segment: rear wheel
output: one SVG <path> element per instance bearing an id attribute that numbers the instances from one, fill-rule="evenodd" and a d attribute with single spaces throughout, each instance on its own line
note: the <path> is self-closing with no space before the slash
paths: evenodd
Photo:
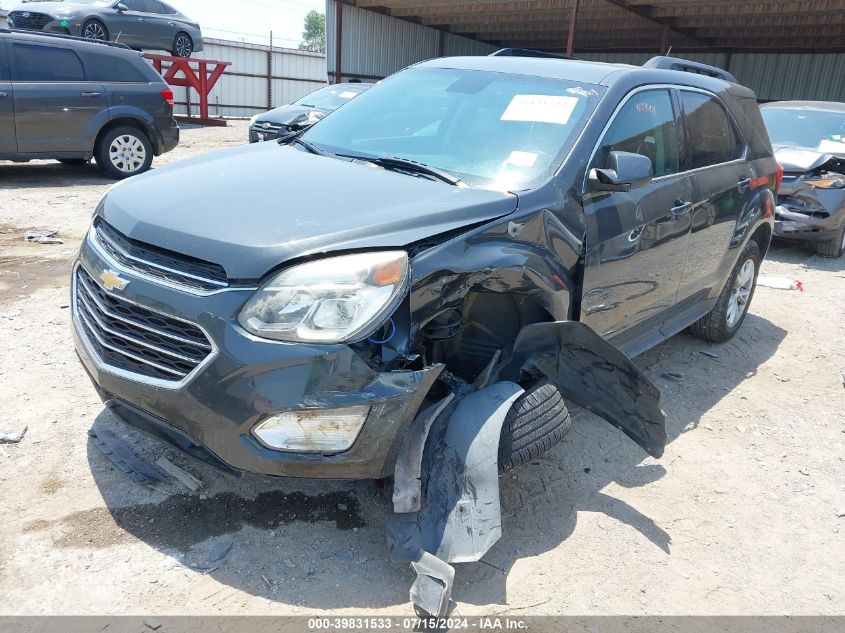
<path id="1" fill-rule="evenodd" d="M 704 317 L 689 327 L 689 332 L 696 337 L 712 342 L 720 343 L 729 340 L 738 330 L 745 318 L 756 287 L 756 282 L 761 260 L 760 250 L 756 242 L 750 241 L 743 251 L 713 309 Z"/>
<path id="2" fill-rule="evenodd" d="M 82 36 L 87 39 L 107 41 L 109 38 L 108 31 L 105 25 L 98 20 L 93 19 L 86 21 L 82 28 Z"/>
<path id="3" fill-rule="evenodd" d="M 181 32 L 174 38 L 173 48 L 171 52 L 173 56 L 186 58 L 191 56 L 193 52 L 193 42 L 191 38 L 187 33 Z"/>
<path id="4" fill-rule="evenodd" d="M 99 140 L 96 152 L 97 163 L 102 170 L 114 179 L 122 179 L 145 172 L 150 168 L 153 158 L 153 150 L 151 142 L 145 133 L 136 128 L 130 127 L 118 127 L 103 134 Z"/>
<path id="5" fill-rule="evenodd" d="M 518 467 L 539 456 L 561 441 L 571 427 L 571 417 L 557 387 L 550 382 L 543 380 L 528 389 L 514 404 L 507 415 L 501 431 L 498 456 L 499 472 L 506 472 Z"/>
<path id="6" fill-rule="evenodd" d="M 834 258 L 838 258 L 842 256 L 845 251 L 845 221 L 832 241 L 818 242 L 816 245 L 816 252 L 823 257 Z"/>

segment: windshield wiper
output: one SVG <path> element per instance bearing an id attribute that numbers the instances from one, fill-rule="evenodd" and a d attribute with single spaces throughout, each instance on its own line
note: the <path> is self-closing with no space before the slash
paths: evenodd
<path id="1" fill-rule="evenodd" d="M 310 153 L 322 156 L 330 156 L 333 155 L 318 146 L 310 142 L 300 138 L 301 134 L 308 128 L 303 128 L 278 137 L 277 142 L 281 145 L 297 144 L 303 147 Z"/>
<path id="2" fill-rule="evenodd" d="M 459 178 L 448 172 L 416 161 L 397 157 L 372 157 L 357 155 L 337 154 L 337 156 L 365 161 L 381 167 L 385 169 L 433 177 L 454 186 L 466 186 L 466 183 Z"/>

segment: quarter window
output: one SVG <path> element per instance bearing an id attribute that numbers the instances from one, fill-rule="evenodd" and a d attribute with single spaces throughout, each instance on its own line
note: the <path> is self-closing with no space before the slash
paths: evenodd
<path id="1" fill-rule="evenodd" d="M 13 79 L 17 81 L 70 82 L 85 81 L 82 62 L 72 49 L 24 44 L 13 44 L 12 66 Z"/>
<path id="2" fill-rule="evenodd" d="M 727 162 L 740 158 L 743 151 L 743 147 L 723 106 L 713 97 L 698 92 L 682 91 L 680 93 L 688 136 L 687 169 L 694 169 Z"/>
<path id="3" fill-rule="evenodd" d="M 645 155 L 652 161 L 654 177 L 678 173 L 679 157 L 675 114 L 671 97 L 667 90 L 651 90 L 634 94 L 621 108 L 607 132 L 599 148 L 593 166 L 605 169 L 610 152 L 621 151 Z"/>

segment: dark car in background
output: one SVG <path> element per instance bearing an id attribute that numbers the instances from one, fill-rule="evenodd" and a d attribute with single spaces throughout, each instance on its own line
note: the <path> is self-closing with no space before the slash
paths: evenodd
<path id="1" fill-rule="evenodd" d="M 288 105 L 282 106 L 252 117 L 249 130 L 249 139 L 251 143 L 274 139 L 289 133 L 302 131 L 336 109 L 370 88 L 372 84 L 360 83 L 341 83 L 322 88 L 307 95 Z"/>
<path id="2" fill-rule="evenodd" d="M 51 2 L 36 0 L 19 5 L 10 12 L 7 21 L 7 27 L 12 28 L 53 32 L 92 39 L 119 42 L 136 49 L 161 50 L 180 57 L 190 57 L 193 52 L 203 50 L 203 38 L 198 24 L 168 4 L 159 0 L 74 0 Z"/>
<path id="3" fill-rule="evenodd" d="M 780 238 L 810 242 L 821 256 L 839 258 L 845 253 L 845 103 L 831 102 L 787 101 L 764 104 L 760 109 L 776 151 L 776 157 L 784 172 L 776 210 L 775 235 Z"/>
<path id="4" fill-rule="evenodd" d="M 101 397 L 116 417 L 219 467 L 271 475 L 343 479 L 392 478 L 389 532 L 393 557 L 439 579 L 411 595 L 426 612 L 444 615 L 454 571 L 447 563 L 480 559 L 502 533 L 497 473 L 527 463 L 561 440 L 571 424 L 564 398 L 605 418 L 655 458 L 662 455 L 667 437 L 659 390 L 630 358 L 685 329 L 713 343 L 731 339 L 747 316 L 761 262 L 770 244 L 778 170 L 753 92 L 719 69 L 664 57 L 641 67 L 513 56 L 437 58 L 396 73 L 300 134 L 273 143 L 239 146 L 168 166 L 111 188 L 98 206 L 72 273 L 75 346 Z"/>
<path id="5" fill-rule="evenodd" d="M 111 177 L 121 179 L 147 171 L 155 157 L 175 148 L 179 141 L 179 128 L 173 116 L 173 92 L 141 54 L 123 45 L 58 35 L 0 29 L 0 160 L 23 162 L 35 159 L 56 159 L 65 164 L 83 164 L 95 158 L 100 168 Z"/>

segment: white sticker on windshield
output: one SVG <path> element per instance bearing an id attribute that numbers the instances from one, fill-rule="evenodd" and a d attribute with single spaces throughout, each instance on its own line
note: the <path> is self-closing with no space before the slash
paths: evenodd
<path id="1" fill-rule="evenodd" d="M 354 91 L 344 91 L 339 94 L 339 97 L 345 99 L 350 99 L 356 96 L 357 96 L 358 93 Z"/>
<path id="2" fill-rule="evenodd" d="M 546 123 L 564 125 L 568 123 L 577 104 L 579 99 L 575 97 L 547 95 L 516 95 L 511 101 L 507 108 L 500 118 L 501 120 Z"/>
<path id="3" fill-rule="evenodd" d="M 507 161 L 508 164 L 520 167 L 533 167 L 536 162 L 538 155 L 532 152 L 516 151 L 512 151 Z"/>

